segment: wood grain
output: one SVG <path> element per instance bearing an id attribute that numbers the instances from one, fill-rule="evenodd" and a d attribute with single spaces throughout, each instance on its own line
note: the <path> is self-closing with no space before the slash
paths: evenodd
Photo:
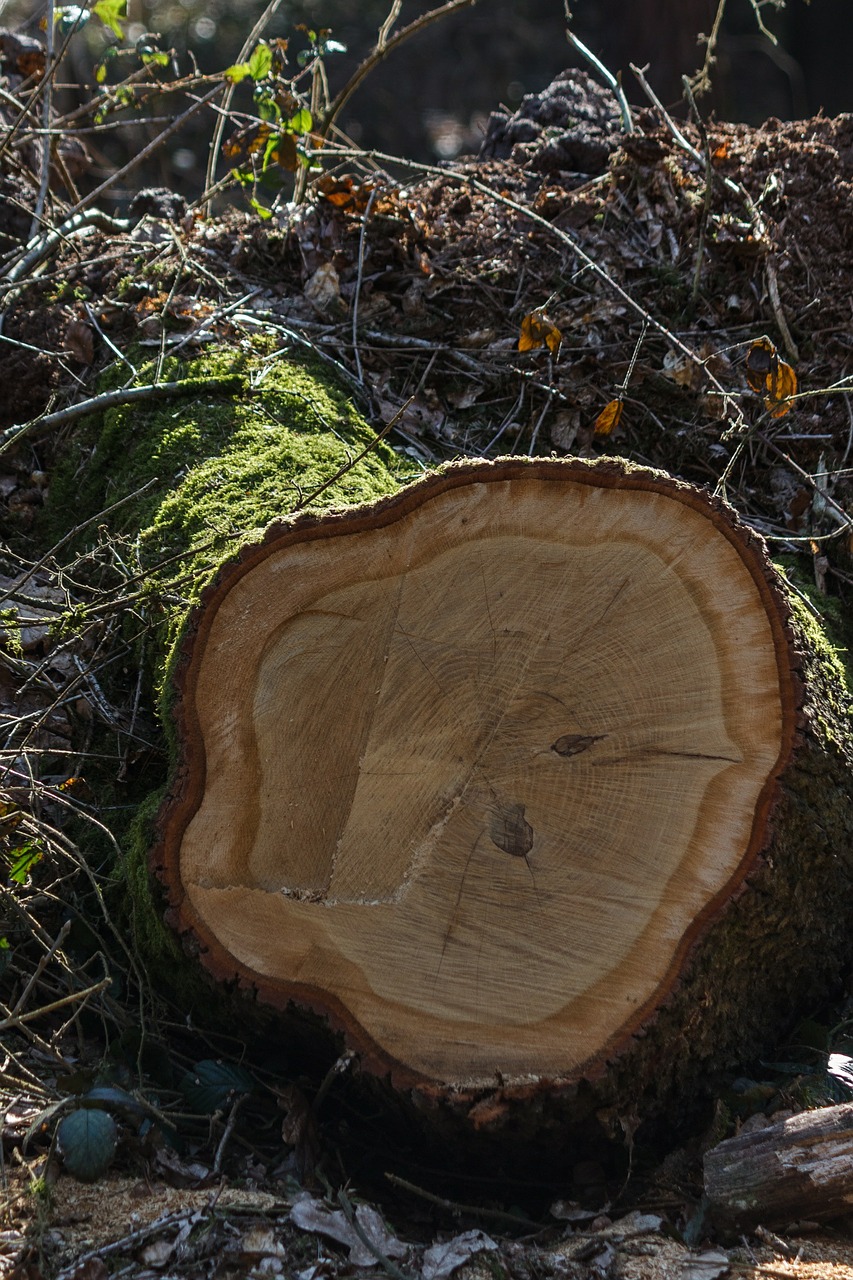
<path id="1" fill-rule="evenodd" d="M 761 544 L 719 503 L 657 474 L 610 464 L 508 461 L 452 467 L 371 508 L 280 526 L 223 572 L 196 615 L 180 680 L 179 728 L 185 751 L 154 856 L 180 927 L 199 938 L 211 971 L 252 983 L 267 1001 L 303 1003 L 343 1026 L 370 1065 L 402 1078 L 468 1086 L 588 1075 L 641 1026 L 674 986 L 692 944 L 745 878 L 763 845 L 774 785 L 794 746 L 798 696 L 784 604 Z"/>

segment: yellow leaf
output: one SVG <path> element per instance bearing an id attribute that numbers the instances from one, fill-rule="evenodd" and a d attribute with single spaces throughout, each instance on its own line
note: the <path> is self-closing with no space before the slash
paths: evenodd
<path id="1" fill-rule="evenodd" d="M 525 352 L 546 346 L 552 354 L 556 354 L 560 346 L 562 339 L 561 331 L 555 326 L 543 309 L 538 309 L 531 312 L 523 318 L 518 345 L 518 351 Z"/>
<path id="2" fill-rule="evenodd" d="M 609 436 L 618 425 L 622 416 L 623 404 L 622 399 L 614 399 L 603 408 L 596 419 L 594 427 L 594 435 L 601 436 Z"/>

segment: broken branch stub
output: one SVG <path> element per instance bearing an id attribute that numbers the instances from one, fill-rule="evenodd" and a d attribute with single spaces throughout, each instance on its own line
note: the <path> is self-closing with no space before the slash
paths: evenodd
<path id="1" fill-rule="evenodd" d="M 310 1007 L 344 1032 L 370 1069 L 429 1092 L 526 1089 L 599 1076 L 671 998 L 692 961 L 691 952 L 760 861 L 777 781 L 796 747 L 801 691 L 784 596 L 761 543 L 724 505 L 663 475 L 614 463 L 508 460 L 451 466 L 375 505 L 278 526 L 221 571 L 193 618 L 177 680 L 181 757 L 153 856 L 178 929 L 195 937 L 211 974 L 252 986 L 268 1004 Z"/>

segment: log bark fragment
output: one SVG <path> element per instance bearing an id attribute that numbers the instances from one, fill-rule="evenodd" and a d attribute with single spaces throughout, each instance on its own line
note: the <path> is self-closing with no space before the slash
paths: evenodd
<path id="1" fill-rule="evenodd" d="M 754 1132 L 744 1133 L 720 1143 L 706 1154 L 704 1162 L 705 1191 L 714 1223 L 723 1231 L 743 1231 L 759 1225 L 781 1229 L 799 1220 L 827 1220 L 853 1213 L 853 1104 L 843 1104 L 798 1114 Z"/>
<path id="2" fill-rule="evenodd" d="M 466 1111 L 475 1125 L 504 1122 L 516 1106 L 615 1107 L 640 1116 L 765 1041 L 795 992 L 825 991 L 849 942 L 849 911 L 838 897 L 849 883 L 851 804 L 837 792 L 850 767 L 850 738 L 822 659 L 792 619 L 788 597 L 760 542 L 724 505 L 668 477 L 617 463 L 503 460 L 451 467 L 372 507 L 279 525 L 221 571 L 191 620 L 176 678 L 179 762 L 151 862 L 169 897 L 169 918 L 218 981 L 237 981 L 269 1005 L 312 1010 L 342 1031 L 368 1068 L 432 1106 Z M 803 952 L 803 927 L 832 904 L 832 946 L 823 958 Z"/>

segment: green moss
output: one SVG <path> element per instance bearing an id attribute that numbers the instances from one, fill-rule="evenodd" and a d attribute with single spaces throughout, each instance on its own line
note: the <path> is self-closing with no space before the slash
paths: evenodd
<path id="1" fill-rule="evenodd" d="M 67 533 L 70 514 L 77 525 L 89 522 L 77 540 L 77 551 L 109 538 L 131 575 L 134 609 L 127 610 L 128 634 L 139 631 L 140 613 L 156 624 L 154 643 L 147 642 L 147 701 L 158 697 L 169 762 L 175 755 L 169 676 L 190 610 L 223 561 L 262 535 L 266 527 L 298 510 L 339 508 L 385 495 L 398 487 L 399 460 L 357 413 L 348 396 L 320 366 L 277 359 L 260 346 L 218 350 L 185 362 L 165 360 L 158 381 L 190 383 L 175 399 L 115 407 L 81 425 L 68 442 L 65 461 L 55 475 L 45 516 L 45 541 L 55 541 Z M 157 891 L 152 891 L 147 860 L 163 789 L 163 771 L 149 769 L 136 788 L 139 807 L 127 809 L 128 791 L 105 779 L 102 803 L 120 815 L 111 827 L 125 855 L 117 872 L 128 921 L 148 971 L 179 984 L 183 1001 L 210 1000 L 203 978 L 184 962 L 178 941 L 164 925 Z M 127 371 L 122 365 L 102 380 L 103 391 L 124 385 Z M 139 369 L 140 386 L 154 380 L 154 363 Z M 228 395 L 209 388 L 210 379 L 228 380 Z M 85 608 L 73 626 L 87 625 Z"/>
<path id="2" fill-rule="evenodd" d="M 832 712 L 826 718 L 827 737 L 837 736 L 828 732 L 831 723 L 837 716 L 846 721 L 853 712 L 853 621 L 841 600 L 819 592 L 813 580 L 803 573 L 800 562 L 791 557 L 777 562 L 776 567 L 793 589 L 789 595 L 795 623 L 805 638 L 808 649 L 819 661 L 819 676 L 823 699 Z M 809 677 L 814 679 L 817 673 L 810 672 Z"/>

